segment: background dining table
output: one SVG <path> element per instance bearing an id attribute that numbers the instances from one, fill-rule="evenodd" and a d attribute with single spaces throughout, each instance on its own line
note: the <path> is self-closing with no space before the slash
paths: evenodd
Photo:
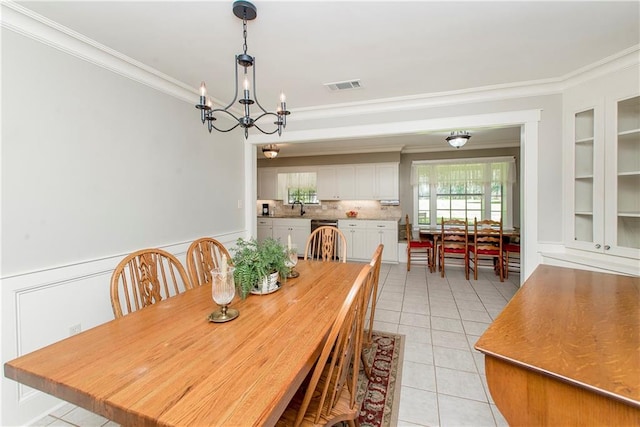
<path id="1" fill-rule="evenodd" d="M 278 291 L 267 295 L 249 295 L 244 301 L 236 297 L 230 306 L 241 311 L 238 319 L 225 323 L 210 323 L 207 316 L 217 308 L 212 299 L 210 285 L 198 287 L 8 362 L 4 366 L 5 376 L 99 414 L 122 425 L 204 426 L 225 425 L 274 425 L 312 367 L 341 306 L 364 264 L 309 261 L 300 261 L 296 268 L 301 276 L 286 281 Z"/>

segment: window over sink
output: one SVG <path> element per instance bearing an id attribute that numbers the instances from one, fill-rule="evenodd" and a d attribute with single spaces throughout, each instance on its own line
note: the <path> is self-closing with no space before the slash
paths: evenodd
<path id="1" fill-rule="evenodd" d="M 317 196 L 317 176 L 316 172 L 290 172 L 288 173 L 278 173 L 278 199 L 283 200 L 285 204 L 291 204 L 295 202 L 301 202 L 305 204 L 319 204 Z"/>

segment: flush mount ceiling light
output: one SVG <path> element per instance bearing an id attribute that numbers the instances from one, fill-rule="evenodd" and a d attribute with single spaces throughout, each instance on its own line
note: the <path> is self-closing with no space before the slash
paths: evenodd
<path id="1" fill-rule="evenodd" d="M 467 131 L 452 131 L 450 135 L 446 139 L 451 146 L 455 148 L 460 148 L 465 145 L 472 135 Z"/>
<path id="2" fill-rule="evenodd" d="M 273 158 L 277 157 L 278 154 L 280 150 L 275 144 L 268 144 L 270 145 L 265 145 L 262 147 L 262 151 L 265 157 L 269 159 L 273 159 Z"/>
<path id="3" fill-rule="evenodd" d="M 255 58 L 247 54 L 247 20 L 254 20 L 257 16 L 257 9 L 253 4 L 247 1 L 234 1 L 233 6 L 234 15 L 243 20 L 243 53 L 236 55 L 235 76 L 235 94 L 233 99 L 225 108 L 213 108 L 211 100 L 207 96 L 205 81 L 201 82 L 199 103 L 195 107 L 201 111 L 201 122 L 206 123 L 210 134 L 213 129 L 222 132 L 228 132 L 240 126 L 245 130 L 245 139 L 248 138 L 248 129 L 254 127 L 263 133 L 268 135 L 276 133 L 280 136 L 282 131 L 286 126 L 286 116 L 290 114 L 286 109 L 286 105 L 284 93 L 280 95 L 280 102 L 275 113 L 266 111 L 259 103 L 255 89 Z M 243 83 L 243 97 L 237 101 L 243 105 L 244 116 L 238 117 L 228 110 L 238 98 L 238 66 L 242 66 L 240 79 Z M 222 129 L 217 127 L 212 123 L 216 120 L 215 113 L 226 114 L 232 117 L 237 123 L 230 128 Z M 277 128 L 271 131 L 264 130 L 255 123 L 259 120 L 271 116 Z M 253 119 L 250 114 L 250 106 L 255 103 L 262 113 Z M 254 100 L 250 96 L 250 89 L 252 85 L 254 89 Z M 248 70 L 252 66 L 252 74 L 251 85 Z"/>

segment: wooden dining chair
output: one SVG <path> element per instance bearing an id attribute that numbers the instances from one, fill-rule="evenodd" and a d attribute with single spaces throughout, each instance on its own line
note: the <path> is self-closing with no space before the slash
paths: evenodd
<path id="1" fill-rule="evenodd" d="M 330 426 L 345 420 L 351 426 L 355 426 L 359 411 L 359 406 L 356 398 L 359 367 L 362 341 L 362 331 L 364 304 L 364 287 L 374 267 L 367 263 L 360 272 L 339 311 L 307 383 L 301 387 L 292 399 L 276 425 L 281 426 Z"/>
<path id="2" fill-rule="evenodd" d="M 508 280 L 508 274 L 512 266 L 514 267 L 515 271 L 520 271 L 520 243 L 513 243 L 510 241 L 507 243 L 503 243 L 502 251 L 503 255 L 504 278 Z M 517 257 L 515 257 L 515 262 L 513 262 L 514 258 L 512 255 L 514 255 L 517 254 Z"/>
<path id="3" fill-rule="evenodd" d="M 473 244 L 468 245 L 469 257 L 469 269 L 473 269 L 474 273 L 474 280 L 478 280 L 478 270 L 480 261 L 488 259 L 492 262 L 492 266 L 500 278 L 500 282 L 504 281 L 503 272 L 503 261 L 502 257 L 503 245 L 502 239 L 503 235 L 502 221 L 497 221 L 488 219 L 479 221 L 474 217 L 474 227 Z"/>
<path id="4" fill-rule="evenodd" d="M 407 245 L 407 271 L 410 271 L 412 262 L 417 263 L 422 263 L 426 264 L 431 272 L 433 272 L 435 267 L 434 258 L 434 245 L 432 241 L 428 240 L 413 240 L 413 234 L 412 225 L 409 221 L 409 217 L 407 213 L 405 222 Z"/>
<path id="5" fill-rule="evenodd" d="M 438 243 L 438 248 L 439 266 L 441 273 L 441 277 L 445 277 L 445 258 L 462 258 L 465 271 L 465 278 L 469 280 L 468 247 L 469 240 L 468 237 L 468 225 L 466 219 L 462 220 L 452 219 L 446 220 L 442 217 L 441 224 L 441 230 L 440 239 Z"/>
<path id="6" fill-rule="evenodd" d="M 208 237 L 204 237 L 194 241 L 187 250 L 186 259 L 187 257 L 187 269 L 191 282 L 195 286 L 200 286 L 206 284 L 211 283 L 211 271 L 215 268 L 219 268 L 225 258 L 228 265 L 232 265 L 232 257 L 222 243 L 213 238 Z"/>
<path id="7" fill-rule="evenodd" d="M 307 239 L 304 256 L 305 260 L 309 259 L 313 260 L 346 262 L 347 258 L 347 247 L 346 238 L 341 230 L 336 227 L 330 226 L 321 226 L 314 230 Z"/>
<path id="8" fill-rule="evenodd" d="M 384 244 L 379 244 L 370 262 L 372 269 L 365 286 L 364 307 L 364 313 L 366 313 L 369 309 L 368 328 L 363 328 L 363 347 L 370 348 L 373 343 L 372 335 L 375 313 L 379 280 Z M 369 365 L 363 351 L 361 358 L 366 376 L 371 380 L 371 366 Z"/>
<path id="9" fill-rule="evenodd" d="M 175 256 L 161 249 L 151 248 L 134 252 L 125 257 L 116 267 L 111 278 L 111 302 L 114 315 L 117 318 L 148 306 L 192 288 L 189 278 L 183 266 Z"/>

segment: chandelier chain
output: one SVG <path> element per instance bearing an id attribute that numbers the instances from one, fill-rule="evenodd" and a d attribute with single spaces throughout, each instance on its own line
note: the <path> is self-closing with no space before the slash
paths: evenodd
<path id="1" fill-rule="evenodd" d="M 243 46 L 243 52 L 246 56 L 247 52 L 247 27 L 246 14 L 245 17 L 243 20 L 243 37 L 244 41 Z"/>

